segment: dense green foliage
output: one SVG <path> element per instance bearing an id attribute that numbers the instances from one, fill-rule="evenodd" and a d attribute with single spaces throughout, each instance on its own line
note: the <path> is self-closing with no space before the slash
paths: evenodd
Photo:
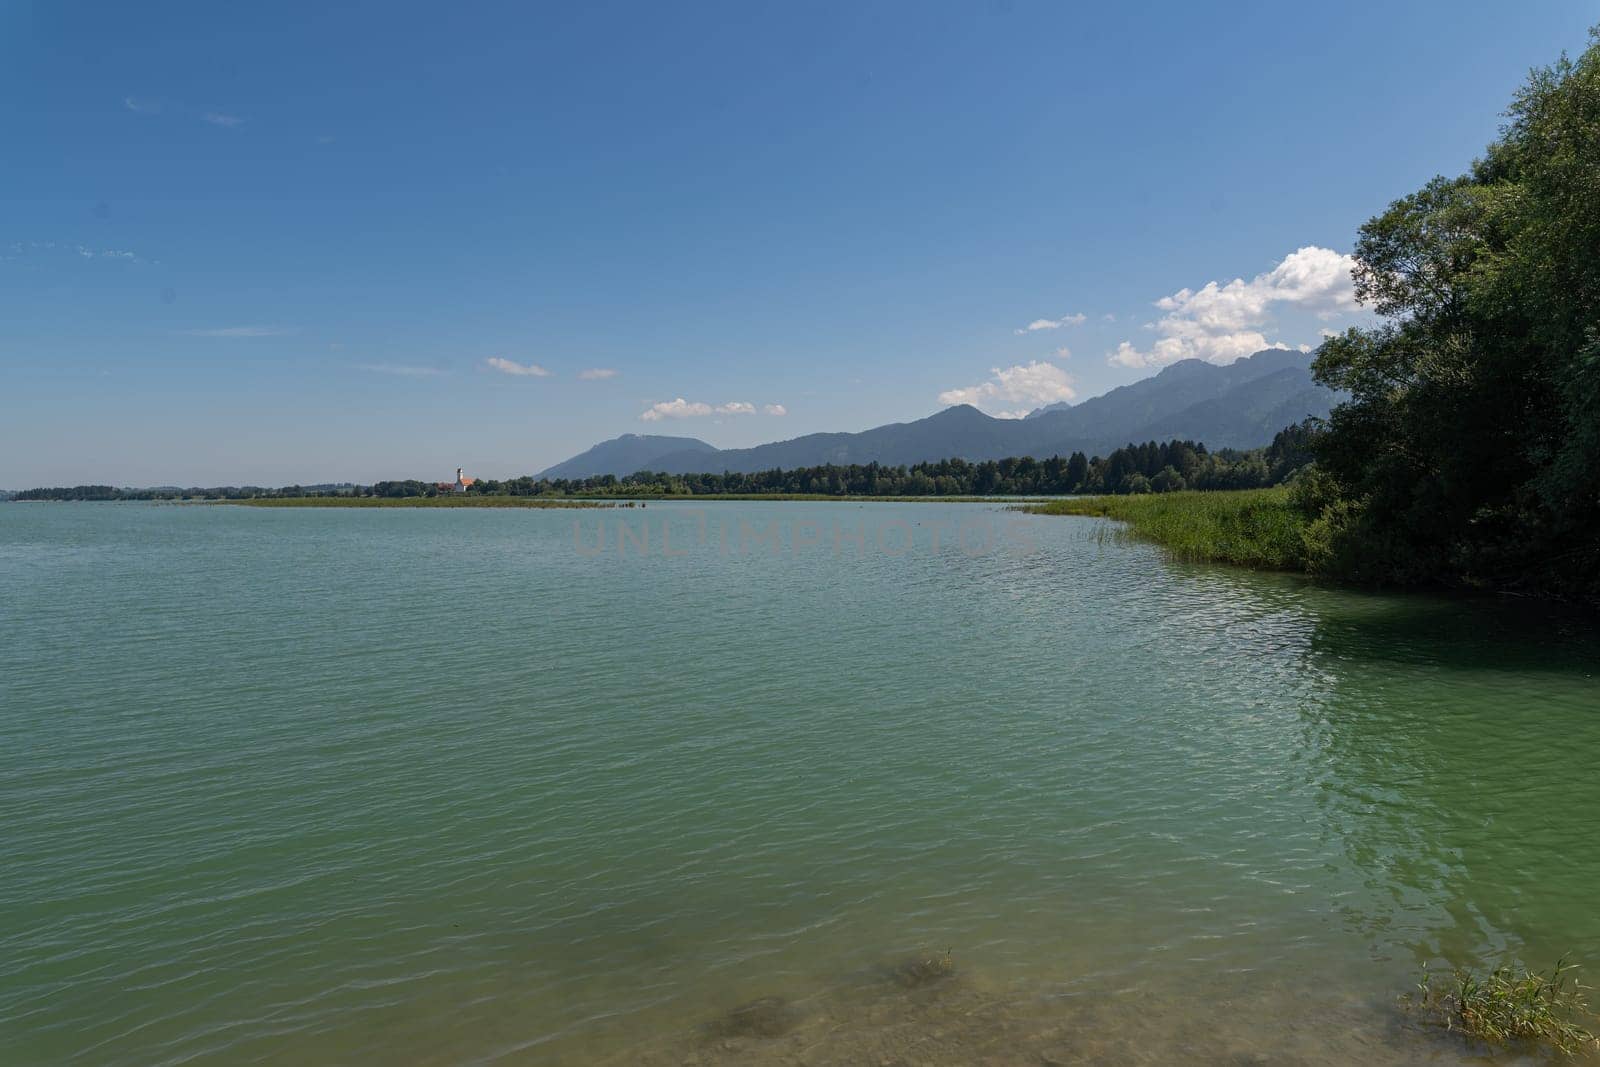
<path id="1" fill-rule="evenodd" d="M 1126 523 L 1134 536 L 1158 542 L 1176 558 L 1192 562 L 1220 562 L 1274 570 L 1299 570 L 1304 568 L 1307 519 L 1287 488 L 1225 492 L 1181 492 L 1168 494 L 1085 497 L 1026 506 L 1023 510 L 1037 514 L 1105 517 Z"/>
<path id="2" fill-rule="evenodd" d="M 1386 319 L 1374 329 L 1353 329 L 1321 346 L 1313 368 L 1319 380 L 1352 396 L 1333 412 L 1317 447 L 1317 476 L 1307 480 L 1300 498 L 1315 520 L 1308 536 L 1311 568 L 1322 573 L 1377 583 L 1459 582 L 1519 587 L 1593 598 L 1600 594 L 1600 116 L 1600 42 L 1580 56 L 1534 72 L 1513 102 L 1500 136 L 1466 175 L 1433 180 L 1363 226 L 1355 251 L 1357 296 Z"/>
<path id="3" fill-rule="evenodd" d="M 480 479 L 468 488 L 468 497 L 528 497 L 783 496 L 966 497 L 1168 492 L 1189 489 L 1242 489 L 1279 485 L 1310 460 L 1313 429 L 1310 423 L 1283 429 L 1266 449 L 1208 451 L 1202 443 L 1183 441 L 1129 445 L 1101 458 L 1078 453 L 1041 460 L 1024 457 L 972 463 L 958 458 L 906 467 L 871 464 L 741 473 L 675 475 L 645 471 L 620 478 L 608 474 L 580 479 Z M 177 489 L 119 489 L 105 485 L 34 489 L 18 495 L 25 500 L 157 500 L 202 499 L 253 500 L 450 499 L 451 491 L 431 481 L 379 481 L 370 486 L 336 485 L 314 487 Z"/>

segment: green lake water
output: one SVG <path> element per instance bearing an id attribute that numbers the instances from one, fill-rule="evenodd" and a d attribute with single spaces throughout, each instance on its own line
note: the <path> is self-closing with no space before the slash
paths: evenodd
<path id="1" fill-rule="evenodd" d="M 606 511 L 343 510 L 134 505 L 0 504 L 0 1064 L 1462 1062 L 1480 1052 L 1408 1018 L 1396 1005 L 1424 961 L 1481 964 L 1509 955 L 1543 967 L 1569 952 L 1600 982 L 1600 636 L 1591 620 L 1536 602 L 1376 595 L 1221 568 L 1175 565 L 1096 520 L 1021 516 L 979 504 L 717 503 Z M 953 973 L 935 981 L 907 961 L 948 953 Z"/>

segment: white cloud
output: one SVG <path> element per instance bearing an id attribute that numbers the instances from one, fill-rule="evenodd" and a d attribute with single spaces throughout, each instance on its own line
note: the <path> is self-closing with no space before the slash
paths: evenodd
<path id="1" fill-rule="evenodd" d="M 754 404 L 747 402 L 731 402 L 715 405 L 703 402 L 692 402 L 680 397 L 673 400 L 655 403 L 638 417 L 642 421 L 660 421 L 664 419 L 702 417 L 717 415 L 754 415 L 757 410 Z M 762 409 L 768 415 L 782 415 L 787 413 L 782 404 L 768 404 Z"/>
<path id="2" fill-rule="evenodd" d="M 441 375 L 442 371 L 434 367 L 410 365 L 382 364 L 361 364 L 358 369 L 371 372 L 404 377 L 431 377 Z"/>
<path id="3" fill-rule="evenodd" d="M 1064 327 L 1081 325 L 1086 320 L 1086 316 L 1082 313 L 1069 314 L 1057 319 L 1037 319 L 1031 322 L 1027 326 L 1014 330 L 1016 334 L 1056 329 Z"/>
<path id="4" fill-rule="evenodd" d="M 607 368 L 591 368 L 580 371 L 578 377 L 582 380 L 604 380 L 616 377 L 619 373 L 615 369 Z"/>
<path id="5" fill-rule="evenodd" d="M 202 117 L 205 122 L 218 126 L 228 128 L 236 128 L 246 121 L 240 117 L 218 112 L 206 112 Z"/>
<path id="6" fill-rule="evenodd" d="M 100 258 L 105 259 L 116 259 L 131 262 L 138 262 L 139 258 L 135 253 L 126 250 L 108 249 L 99 250 L 79 245 L 75 249 L 79 256 L 88 259 Z"/>
<path id="7" fill-rule="evenodd" d="M 520 364 L 514 361 L 499 357 L 490 357 L 485 361 L 488 366 L 503 373 L 515 376 L 538 377 L 548 377 L 551 372 L 542 366 L 535 364 Z"/>
<path id="8" fill-rule="evenodd" d="M 1107 360 L 1114 365 L 1139 368 L 1163 366 L 1186 358 L 1199 358 L 1222 364 L 1267 348 L 1289 348 L 1281 341 L 1269 341 L 1263 331 L 1271 326 L 1272 311 L 1279 306 L 1313 313 L 1325 319 L 1357 310 L 1351 273 L 1353 257 L 1316 246 L 1305 246 L 1288 255 L 1270 271 L 1258 275 L 1248 282 L 1238 278 L 1223 285 L 1213 280 L 1197 291 L 1186 288 L 1155 302 L 1164 315 L 1149 327 L 1162 336 L 1146 351 L 1124 340 Z"/>
<path id="9" fill-rule="evenodd" d="M 1062 360 L 1070 359 L 1072 354 L 1070 350 L 1067 346 L 1062 346 L 1057 348 L 1054 354 L 1054 358 Z"/>
<path id="10" fill-rule="evenodd" d="M 89 260 L 98 259 L 116 260 L 131 263 L 146 263 L 153 262 L 144 259 L 134 252 L 120 249 L 98 249 L 79 244 L 51 241 L 18 241 L 9 243 L 8 250 L 11 255 L 0 256 L 0 259 L 10 259 L 37 253 L 69 254 L 74 253 L 80 258 Z"/>
<path id="11" fill-rule="evenodd" d="M 126 109 L 139 114 L 158 114 L 161 110 L 161 105 L 159 100 L 130 97 L 125 97 L 123 102 Z"/>
<path id="12" fill-rule="evenodd" d="M 194 329 L 177 331 L 180 335 L 215 338 L 248 338 L 292 335 L 299 331 L 294 327 L 264 326 L 257 325 L 207 329 Z"/>
<path id="13" fill-rule="evenodd" d="M 1072 400 L 1076 396 L 1071 376 L 1055 365 L 1040 360 L 1023 365 L 991 369 L 992 378 L 977 385 L 949 390 L 939 394 L 939 402 L 947 406 L 970 404 L 1002 418 L 1018 418 L 1034 408 L 1055 402 Z M 1019 409 L 1008 405 L 1023 405 Z"/>
<path id="14" fill-rule="evenodd" d="M 712 406 L 702 402 L 690 402 L 680 397 L 673 400 L 654 404 L 639 416 L 640 421 L 658 421 L 669 418 L 703 417 L 712 414 Z"/>

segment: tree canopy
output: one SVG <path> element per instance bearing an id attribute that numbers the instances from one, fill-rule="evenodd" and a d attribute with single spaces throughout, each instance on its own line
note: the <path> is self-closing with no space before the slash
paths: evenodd
<path id="1" fill-rule="evenodd" d="M 1351 394 L 1332 414 L 1316 446 L 1318 477 L 1307 481 L 1301 498 L 1315 517 L 1309 536 L 1313 565 L 1326 573 L 1378 582 L 1462 581 L 1527 587 L 1591 597 L 1600 591 L 1600 199 L 1600 32 L 1581 57 L 1534 71 L 1511 103 L 1499 136 L 1463 176 L 1434 179 L 1363 226 L 1355 249 L 1357 297 L 1383 318 L 1375 328 L 1350 330 L 1322 345 L 1312 369 L 1321 383 Z"/>

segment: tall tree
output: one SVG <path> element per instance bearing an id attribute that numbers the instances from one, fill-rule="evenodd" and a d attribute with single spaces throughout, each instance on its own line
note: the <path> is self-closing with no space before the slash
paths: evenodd
<path id="1" fill-rule="evenodd" d="M 1316 446 L 1322 483 L 1305 498 L 1318 514 L 1311 535 L 1315 563 L 1334 574 L 1379 581 L 1461 580 L 1542 586 L 1591 597 L 1600 586 L 1600 296 L 1600 36 L 1586 53 L 1534 72 L 1512 103 L 1500 135 L 1466 175 L 1435 179 L 1363 226 L 1355 249 L 1357 296 L 1386 320 L 1373 329 L 1353 329 L 1323 344 L 1313 368 L 1320 382 L 1352 394 L 1332 415 Z"/>

